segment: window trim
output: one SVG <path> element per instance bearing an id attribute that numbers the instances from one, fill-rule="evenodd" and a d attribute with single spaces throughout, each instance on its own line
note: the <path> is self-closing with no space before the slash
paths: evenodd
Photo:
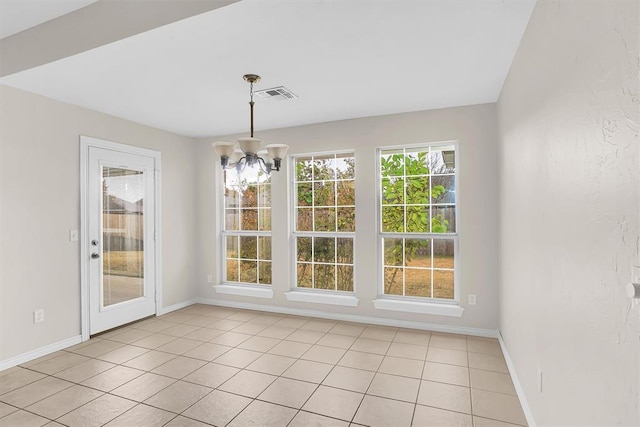
<path id="1" fill-rule="evenodd" d="M 354 231 L 297 231 L 297 206 L 296 199 L 297 192 L 296 167 L 296 159 L 303 157 L 312 157 L 333 155 L 350 154 L 354 159 L 355 170 L 357 175 L 357 161 L 355 149 L 342 149 L 317 152 L 298 153 L 289 155 L 289 169 L 292 175 L 289 180 L 290 196 L 290 209 L 289 207 L 291 238 L 290 246 L 291 250 L 290 256 L 291 264 L 290 270 L 291 284 L 290 291 L 286 293 L 287 299 L 291 301 L 314 302 L 324 304 L 358 306 L 358 300 L 355 296 L 357 287 L 356 278 L 356 234 L 354 222 Z M 306 288 L 297 286 L 297 237 L 318 237 L 341 238 L 351 238 L 353 242 L 353 291 L 341 291 L 333 289 Z M 355 190 L 356 175 L 353 180 Z M 354 214 L 356 209 L 356 204 L 354 203 Z M 346 265 L 334 263 L 331 265 Z"/>
<path id="2" fill-rule="evenodd" d="M 225 230 L 226 215 L 225 194 L 226 183 L 225 182 L 225 170 L 218 168 L 217 175 L 220 182 L 218 199 L 220 216 L 219 220 L 220 234 L 220 243 L 219 241 L 220 255 L 217 260 L 221 263 L 219 270 L 220 274 L 218 284 L 213 286 L 217 293 L 250 296 L 264 298 L 273 298 L 273 292 L 272 287 L 273 283 L 269 284 L 263 284 L 250 282 L 230 281 L 226 280 L 227 275 L 226 236 L 268 237 L 272 237 L 272 230 Z M 272 243 L 272 256 L 271 263 L 273 275 L 273 240 Z M 270 183 L 270 188 L 272 191 L 272 183 Z M 273 212 L 270 205 L 271 214 Z"/>
<path id="3" fill-rule="evenodd" d="M 376 309 L 417 312 L 416 313 L 462 316 L 462 311 L 457 314 L 444 314 L 447 310 L 442 310 L 439 306 L 460 306 L 459 255 L 459 240 L 460 232 L 459 211 L 459 140 L 447 140 L 432 142 L 384 146 L 376 148 L 376 213 L 378 244 L 377 252 L 378 272 L 378 298 L 373 302 Z M 428 148 L 448 146 L 454 146 L 455 156 L 455 170 L 453 174 L 455 181 L 456 197 L 455 207 L 456 231 L 452 233 L 420 233 L 398 232 L 382 232 L 382 175 L 380 161 L 382 151 L 398 149 L 412 149 L 428 147 Z M 454 240 L 454 299 L 397 295 L 384 294 L 384 263 L 383 240 L 385 238 L 416 238 Z M 418 310 L 419 305 L 423 306 L 425 311 Z M 428 306 L 436 307 L 432 310 L 427 310 Z M 450 313 L 458 313 L 456 310 Z"/>

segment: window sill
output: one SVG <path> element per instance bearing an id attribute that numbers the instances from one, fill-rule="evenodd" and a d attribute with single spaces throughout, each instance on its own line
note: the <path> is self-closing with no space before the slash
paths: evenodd
<path id="1" fill-rule="evenodd" d="M 255 286 L 233 285 L 222 284 L 213 286 L 216 293 L 245 296 L 269 299 L 273 299 L 274 293 L 271 286 L 261 286 L 259 287 Z"/>
<path id="2" fill-rule="evenodd" d="M 376 309 L 385 310 L 405 312 L 456 317 L 461 317 L 465 309 L 458 305 L 440 304 L 424 302 L 406 301 L 391 299 L 376 299 L 373 302 Z"/>
<path id="3" fill-rule="evenodd" d="M 353 295 L 340 295 L 316 292 L 296 291 L 290 291 L 285 293 L 287 300 L 290 301 L 305 302 L 322 304 L 333 305 L 356 307 L 359 302 L 358 298 Z"/>

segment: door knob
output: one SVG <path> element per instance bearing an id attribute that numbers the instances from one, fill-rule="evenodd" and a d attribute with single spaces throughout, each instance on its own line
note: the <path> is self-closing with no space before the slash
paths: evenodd
<path id="1" fill-rule="evenodd" d="M 92 253 L 91 256 L 92 259 L 96 259 L 100 257 L 100 254 L 98 253 Z"/>

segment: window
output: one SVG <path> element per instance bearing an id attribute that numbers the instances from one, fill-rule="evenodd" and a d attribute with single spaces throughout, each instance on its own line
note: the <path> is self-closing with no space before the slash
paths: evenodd
<path id="1" fill-rule="evenodd" d="M 380 203 L 380 223 L 383 294 L 407 297 L 417 297 L 450 300 L 456 299 L 455 274 L 455 257 L 457 241 L 456 224 L 456 206 L 455 145 L 450 143 L 407 148 L 379 149 Z"/>
<path id="2" fill-rule="evenodd" d="M 295 212 L 295 271 L 297 287 L 352 292 L 354 288 L 355 179 L 355 160 L 353 152 L 339 154 L 300 156 L 293 158 L 295 174 L 293 197 L 293 204 Z"/>
<path id="3" fill-rule="evenodd" d="M 224 205 L 225 211 L 223 232 L 225 260 L 225 269 L 224 276 L 226 282 L 257 284 L 271 284 L 271 189 L 270 178 L 258 168 L 245 168 L 241 174 L 234 169 L 224 170 Z"/>

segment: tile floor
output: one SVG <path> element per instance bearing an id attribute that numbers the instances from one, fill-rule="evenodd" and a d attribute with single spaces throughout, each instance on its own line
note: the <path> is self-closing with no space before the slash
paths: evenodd
<path id="1" fill-rule="evenodd" d="M 0 426 L 198 426 L 242 426 L 249 425 L 303 427 L 310 426 L 473 426 L 477 427 L 527 425 L 497 340 L 444 334 L 200 305 L 194 305 L 158 318 L 148 319 L 101 335 L 81 344 L 0 372 Z"/>

